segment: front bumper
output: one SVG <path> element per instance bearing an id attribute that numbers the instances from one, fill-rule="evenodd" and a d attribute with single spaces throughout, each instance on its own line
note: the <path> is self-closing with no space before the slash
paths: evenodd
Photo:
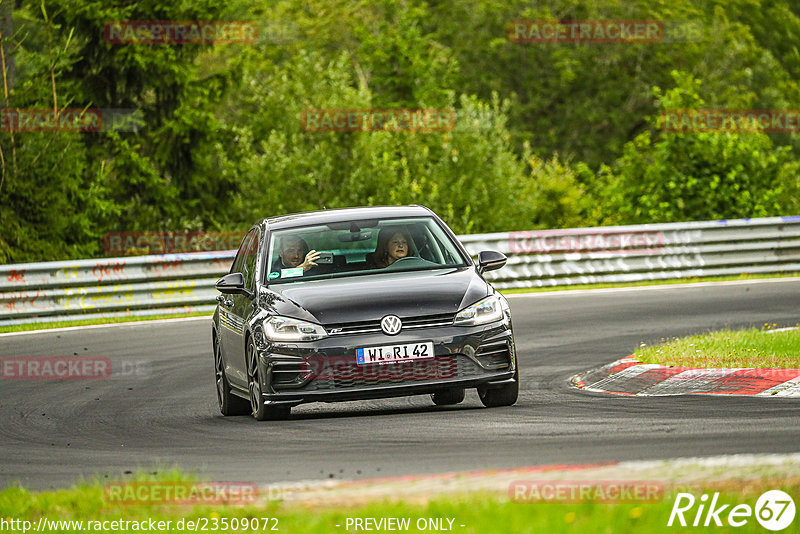
<path id="1" fill-rule="evenodd" d="M 314 342 L 296 343 L 257 343 L 264 401 L 271 404 L 296 404 L 319 401 L 327 402 L 383 398 L 431 393 L 447 388 L 498 387 L 516 380 L 516 354 L 512 329 L 507 321 L 477 327 L 447 326 L 405 331 L 395 336 L 388 336 L 381 333 L 338 335 Z M 358 365 L 356 361 L 356 348 L 432 341 L 434 350 L 434 359 L 406 361 L 398 363 Z"/>

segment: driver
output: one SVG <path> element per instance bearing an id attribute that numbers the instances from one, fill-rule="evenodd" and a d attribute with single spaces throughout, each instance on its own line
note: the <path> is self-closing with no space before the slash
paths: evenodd
<path id="1" fill-rule="evenodd" d="M 410 256 L 411 239 L 409 234 L 403 230 L 388 228 L 384 228 L 379 232 L 376 249 L 371 256 L 371 263 L 374 268 L 385 268 L 392 265 L 396 260 Z"/>
<path id="2" fill-rule="evenodd" d="M 320 253 L 315 250 L 310 250 L 305 240 L 297 236 L 290 236 L 281 239 L 279 253 L 279 257 L 273 265 L 272 271 L 279 271 L 287 268 L 302 267 L 305 273 L 313 267 L 318 265 L 314 262 L 320 257 Z"/>

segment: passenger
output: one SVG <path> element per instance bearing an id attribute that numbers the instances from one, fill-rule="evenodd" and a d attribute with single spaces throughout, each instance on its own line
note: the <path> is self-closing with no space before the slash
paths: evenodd
<path id="1" fill-rule="evenodd" d="M 305 240 L 297 236 L 288 236 L 281 239 L 279 253 L 279 258 L 274 262 L 272 271 L 279 271 L 282 269 L 300 267 L 306 272 L 318 265 L 314 262 L 320 257 L 320 253 L 315 250 L 309 250 L 309 247 Z"/>
<path id="2" fill-rule="evenodd" d="M 371 268 L 385 268 L 391 265 L 396 261 L 402 258 L 408 257 L 411 253 L 411 249 L 412 241 L 409 234 L 403 230 L 388 228 L 384 228 L 379 232 L 377 242 L 376 249 L 367 260 Z"/>

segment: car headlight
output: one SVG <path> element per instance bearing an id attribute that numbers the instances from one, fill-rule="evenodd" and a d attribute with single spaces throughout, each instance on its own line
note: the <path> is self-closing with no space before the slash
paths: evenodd
<path id="1" fill-rule="evenodd" d="M 326 330 L 320 325 L 313 323 L 280 316 L 273 316 L 264 323 L 264 330 L 266 338 L 271 341 L 287 342 L 302 341 L 312 341 L 321 339 L 327 336 Z"/>
<path id="2" fill-rule="evenodd" d="M 504 315 L 504 307 L 500 296 L 496 295 L 491 295 L 465 308 L 457 313 L 455 317 L 454 324 L 472 326 L 485 324 L 497 321 L 503 319 Z"/>

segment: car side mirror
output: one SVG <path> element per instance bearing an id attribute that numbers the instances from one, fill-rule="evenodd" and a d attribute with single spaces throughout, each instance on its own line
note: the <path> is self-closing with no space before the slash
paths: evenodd
<path id="1" fill-rule="evenodd" d="M 215 285 L 216 289 L 221 293 L 230 295 L 235 294 L 240 294 L 252 298 L 254 293 L 245 288 L 245 283 L 243 273 L 231 273 L 224 276 L 217 281 Z"/>
<path id="2" fill-rule="evenodd" d="M 507 261 L 507 257 L 500 252 L 488 250 L 489 251 L 481 251 L 478 255 L 478 269 L 480 273 L 486 272 L 499 269 L 505 265 Z"/>

